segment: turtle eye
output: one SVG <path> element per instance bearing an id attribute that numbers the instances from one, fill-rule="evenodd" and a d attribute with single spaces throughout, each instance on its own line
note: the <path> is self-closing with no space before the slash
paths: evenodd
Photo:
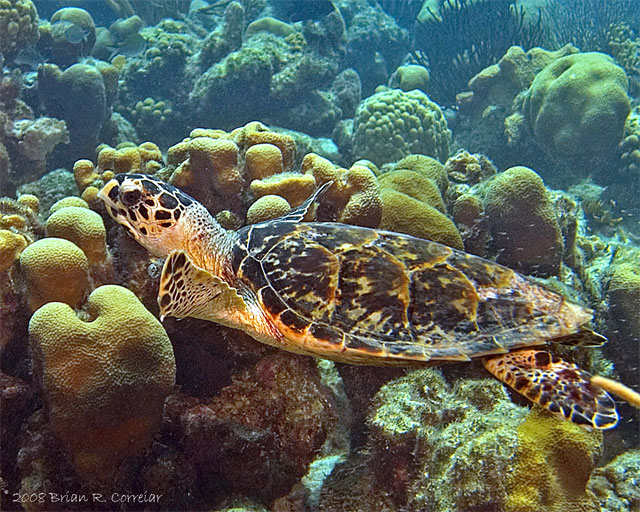
<path id="1" fill-rule="evenodd" d="M 141 192 L 138 190 L 130 190 L 122 193 L 122 202 L 127 206 L 132 206 L 136 204 L 139 200 L 141 196 Z"/>

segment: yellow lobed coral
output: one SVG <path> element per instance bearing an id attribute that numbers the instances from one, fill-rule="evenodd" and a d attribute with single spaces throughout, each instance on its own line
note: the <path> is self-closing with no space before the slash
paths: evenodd
<path id="1" fill-rule="evenodd" d="M 344 169 L 336 166 L 328 160 L 310 152 L 304 158 L 301 165 L 302 172 L 313 176 L 318 186 L 330 181 L 334 181 L 332 185 L 320 199 L 319 218 L 323 220 L 336 220 L 340 222 L 368 227 L 378 227 L 382 214 L 382 200 L 376 176 L 369 168 L 362 165 L 354 165 L 349 169 Z"/>
<path id="2" fill-rule="evenodd" d="M 280 196 L 276 195 L 265 195 L 256 200 L 249 208 L 247 212 L 247 224 L 252 224 L 276 218 L 281 216 L 289 212 L 292 209 L 287 200 Z"/>
<path id="3" fill-rule="evenodd" d="M 68 305 L 57 302 L 49 303 L 36 311 L 29 322 L 29 338 L 34 360 L 35 375 L 41 387 L 50 423 L 82 480 L 107 481 L 119 463 L 126 458 L 140 454 L 149 444 L 160 423 L 165 398 L 171 391 L 175 381 L 175 362 L 169 338 L 159 321 L 148 311 L 131 291 L 119 286 L 107 285 L 94 289 L 87 302 L 86 321 L 80 320 Z"/>
<path id="4" fill-rule="evenodd" d="M 71 241 L 83 250 L 90 264 L 101 264 L 106 262 L 108 258 L 108 252 L 106 244 L 106 230 L 101 216 L 87 208 L 74 206 L 68 206 L 56 210 L 46 221 L 45 229 L 47 236 L 61 238 Z"/>
<path id="5" fill-rule="evenodd" d="M 270 176 L 260 180 L 255 180 L 251 182 L 250 189 L 255 198 L 259 198 L 266 195 L 276 195 L 284 198 L 293 207 L 298 206 L 314 192 L 316 188 L 316 180 L 312 175 L 287 172 Z"/>
<path id="6" fill-rule="evenodd" d="M 0 273 L 8 270 L 19 257 L 23 250 L 27 247 L 28 243 L 24 236 L 6 229 L 0 229 Z"/>
<path id="7" fill-rule="evenodd" d="M 257 179 L 262 179 L 272 175 L 282 173 L 284 170 L 282 152 L 278 147 L 272 144 L 257 144 L 248 148 L 245 154 L 245 166 L 247 178 L 250 182 Z"/>
<path id="8" fill-rule="evenodd" d="M 596 503 L 594 497 L 586 488 L 590 477 L 601 450 L 602 440 L 602 431 L 588 431 L 575 424 L 557 418 L 540 407 L 535 406 L 528 414 L 525 420 L 518 428 L 518 443 L 513 472 L 510 476 L 505 507 L 505 512 L 597 512 L 601 509 Z"/>
<path id="9" fill-rule="evenodd" d="M 216 193 L 222 195 L 235 195 L 241 192 L 243 184 L 243 180 L 238 168 L 238 147 L 233 141 L 225 139 L 214 139 L 207 137 L 198 137 L 189 141 L 189 164 L 190 172 L 196 175 L 195 180 L 203 180 L 212 184 Z"/>
<path id="10" fill-rule="evenodd" d="M 20 255 L 20 265 L 26 281 L 27 298 L 30 309 L 34 311 L 48 302 L 59 301 L 74 307 L 78 306 L 84 298 L 89 285 L 88 262 L 86 255 L 80 248 L 68 240 L 57 238 L 44 238 L 29 245 Z"/>

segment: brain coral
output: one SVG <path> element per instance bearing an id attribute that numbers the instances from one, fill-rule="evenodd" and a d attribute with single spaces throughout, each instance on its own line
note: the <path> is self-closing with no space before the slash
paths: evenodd
<path id="1" fill-rule="evenodd" d="M 446 120 L 438 105 L 433 102 L 420 89 L 407 92 L 397 89 L 390 89 L 376 93 L 359 104 L 354 120 L 353 139 L 353 157 L 358 158 L 367 158 L 379 166 L 385 163 L 396 161 L 411 153 L 424 154 L 445 161 L 449 155 L 449 144 L 451 137 Z"/>
<path id="2" fill-rule="evenodd" d="M 88 263 L 87 257 L 81 249 L 73 243 L 67 240 L 59 238 L 45 238 L 35 242 L 27 247 L 20 256 L 20 265 L 26 280 L 28 304 L 32 311 L 49 302 L 60 301 L 75 308 L 83 300 L 89 284 Z"/>
<path id="3" fill-rule="evenodd" d="M 593 494 L 587 491 L 586 487 L 601 451 L 602 437 L 601 431 L 589 432 L 579 426 L 557 418 L 541 408 L 535 406 L 528 414 L 526 420 L 518 427 L 518 445 L 514 461 L 514 469 L 509 478 L 508 495 L 505 508 L 506 512 L 564 512 L 568 511 L 583 512 L 599 512 L 600 508 L 597 504 Z"/>
<path id="4" fill-rule="evenodd" d="M 565 56 L 554 61 L 537 74 L 525 96 L 524 113 L 539 144 L 551 155 L 562 158 L 608 153 L 615 149 L 622 138 L 625 122 L 630 110 L 630 103 L 627 95 L 628 79 L 623 69 L 616 65 L 611 57 L 602 53 L 590 52 Z"/>
<path id="5" fill-rule="evenodd" d="M 561 230 L 549 197 L 541 177 L 528 167 L 513 167 L 496 176 L 489 182 L 486 193 L 485 204 L 494 241 L 499 250 L 497 261 L 521 272 L 542 276 L 556 275 L 559 270 L 563 252 L 563 240 Z"/>
<path id="6" fill-rule="evenodd" d="M 35 374 L 42 389 L 50 424 L 81 478 L 103 480 L 111 474 L 117 463 L 128 457 L 139 454 L 150 442 L 160 422 L 165 398 L 172 389 L 175 379 L 175 363 L 171 343 L 162 325 L 140 302 L 132 292 L 120 286 L 109 285 L 96 288 L 87 301 L 86 321 L 80 320 L 68 305 L 56 302 L 47 304 L 35 312 L 29 323 L 29 336 L 34 359 Z"/>
<path id="7" fill-rule="evenodd" d="M 0 4 L 0 53 L 7 55 L 16 54 L 20 49 L 34 45 L 38 38 L 38 15 L 35 6 L 31 0 L 3 0 Z"/>

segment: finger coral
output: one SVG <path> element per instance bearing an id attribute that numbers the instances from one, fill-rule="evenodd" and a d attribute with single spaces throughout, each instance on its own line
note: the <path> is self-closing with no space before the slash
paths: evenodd
<path id="1" fill-rule="evenodd" d="M 78 475 L 84 481 L 104 481 L 112 474 L 119 462 L 142 452 L 149 444 L 160 423 L 165 398 L 172 389 L 175 379 L 175 363 L 169 338 L 159 321 L 147 311 L 133 293 L 119 286 L 109 285 L 95 289 L 87 300 L 86 321 L 81 320 L 68 305 L 57 302 L 47 304 L 34 313 L 29 324 L 29 338 L 34 357 L 34 370 L 43 395 L 49 420 L 55 435 L 60 440 Z"/>
<path id="2" fill-rule="evenodd" d="M 31 0 L 8 0 L 0 4 L 0 53 L 7 55 L 14 55 L 21 49 L 34 45 L 38 38 L 38 15 L 35 6 Z"/>
<path id="3" fill-rule="evenodd" d="M 445 162 L 449 155 L 449 144 L 451 136 L 446 120 L 438 105 L 431 101 L 426 94 L 418 90 L 407 92 L 396 89 L 380 91 L 360 103 L 356 112 L 353 131 L 353 155 L 356 159 L 367 158 L 379 166 L 385 163 L 396 161 L 411 153 L 428 155 Z"/>

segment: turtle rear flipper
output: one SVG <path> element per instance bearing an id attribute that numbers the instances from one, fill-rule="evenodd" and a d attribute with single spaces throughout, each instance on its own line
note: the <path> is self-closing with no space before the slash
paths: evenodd
<path id="1" fill-rule="evenodd" d="M 523 350 L 484 359 L 483 364 L 490 373 L 532 401 L 563 418 L 585 427 L 599 429 L 609 429 L 615 427 L 618 421 L 618 417 L 613 399 L 600 387 L 592 384 L 590 374 L 548 352 L 540 350 Z"/>

